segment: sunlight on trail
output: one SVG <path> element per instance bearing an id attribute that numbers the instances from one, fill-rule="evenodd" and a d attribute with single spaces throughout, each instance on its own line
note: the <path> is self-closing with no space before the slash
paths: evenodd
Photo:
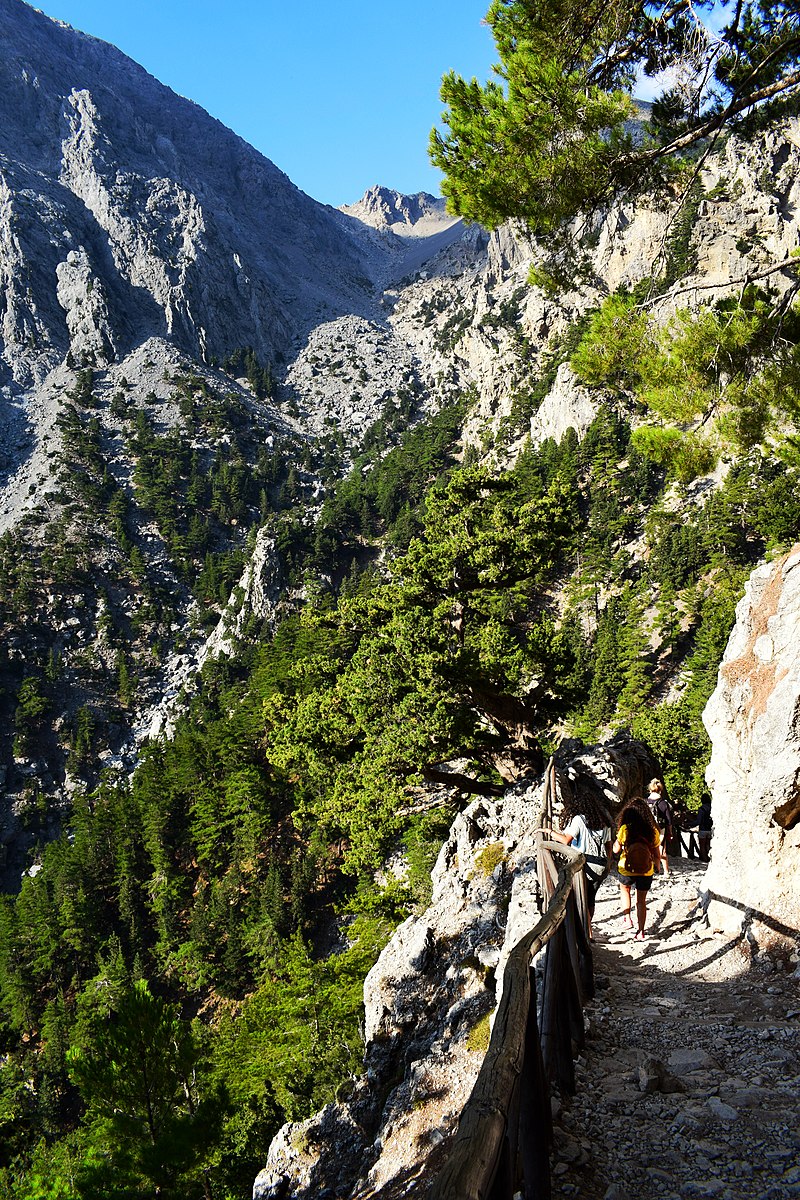
<path id="1" fill-rule="evenodd" d="M 636 942 L 633 930 L 622 927 L 616 881 L 608 879 L 599 891 L 595 921 L 596 998 L 588 1005 L 586 1053 L 578 1060 L 576 1096 L 556 1098 L 553 1195 L 593 1200 L 678 1200 L 684 1197 L 714 1197 L 724 1200 L 789 1200 L 800 1195 L 800 977 L 765 955 L 753 961 L 748 941 L 715 935 L 706 924 L 699 898 L 705 866 L 685 860 L 672 860 L 670 877 L 655 880 L 650 895 L 645 942 Z"/>

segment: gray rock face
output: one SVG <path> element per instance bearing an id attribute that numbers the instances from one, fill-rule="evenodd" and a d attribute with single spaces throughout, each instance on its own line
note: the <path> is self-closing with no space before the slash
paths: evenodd
<path id="1" fill-rule="evenodd" d="M 374 186 L 355 204 L 341 206 L 340 211 L 355 217 L 376 229 L 403 237 L 427 236 L 436 230 L 457 223 L 459 219 L 447 214 L 444 200 L 423 192 L 410 195 L 401 194 L 394 190 L 383 186 Z"/>
<path id="2" fill-rule="evenodd" d="M 264 361 L 272 361 L 325 314 L 371 311 L 369 269 L 354 223 L 305 196 L 276 167 L 193 103 L 175 95 L 116 49 L 50 19 L 19 0 L 0 0 L 0 324 L 3 362 L 16 380 L 27 384 L 67 353 L 92 352 L 99 363 L 130 349 L 144 336 L 166 336 L 202 361 L 250 344 Z"/>
<path id="3" fill-rule="evenodd" d="M 501 801 L 476 799 L 456 819 L 433 872 L 433 900 L 424 913 L 407 919 L 396 931 L 365 981 L 365 1072 L 346 1101 L 330 1106 L 305 1123 L 285 1127 L 272 1142 L 265 1169 L 255 1181 L 254 1198 L 288 1194 L 309 1199 L 318 1194 L 321 1179 L 340 1196 L 350 1195 L 357 1180 L 377 1192 L 400 1171 L 434 1159 L 438 1145 L 453 1128 L 475 1080 L 482 1057 L 474 1033 L 494 1005 L 493 972 L 483 964 L 497 961 L 503 937 L 512 876 L 530 859 L 536 810 L 532 790 L 523 786 Z"/>
<path id="4" fill-rule="evenodd" d="M 82 247 L 78 250 L 70 250 L 65 260 L 57 265 L 56 269 L 58 301 L 64 311 L 72 351 L 76 358 L 102 362 L 115 355 L 114 335 L 109 322 L 108 308 L 102 283 L 93 273 L 86 250 Z"/>
<path id="5" fill-rule="evenodd" d="M 579 383 L 568 364 L 564 363 L 558 369 L 553 387 L 531 419 L 530 426 L 532 443 L 537 446 L 550 437 L 558 443 L 569 428 L 573 428 L 579 437 L 583 437 L 597 414 L 598 409 L 596 397 L 585 387 Z"/>
<path id="6" fill-rule="evenodd" d="M 710 899 L 709 914 L 713 927 L 734 931 L 745 925 L 758 946 L 796 937 L 800 924 L 800 545 L 778 562 L 759 567 L 752 575 L 736 611 L 736 621 L 719 672 L 717 688 L 708 703 L 703 719 L 712 741 L 712 755 L 707 775 L 711 789 L 714 826 L 711 860 L 705 881 Z"/>

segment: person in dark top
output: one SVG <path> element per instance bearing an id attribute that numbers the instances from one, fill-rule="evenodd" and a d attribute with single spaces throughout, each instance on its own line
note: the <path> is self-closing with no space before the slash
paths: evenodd
<path id="1" fill-rule="evenodd" d="M 665 876 L 669 874 L 667 854 L 667 847 L 674 837 L 672 807 L 666 798 L 663 783 L 658 779 L 653 779 L 648 786 L 649 788 L 647 802 L 660 835 L 661 855 L 661 861 L 663 865 L 663 872 Z"/>
<path id="2" fill-rule="evenodd" d="M 706 792 L 702 797 L 698 817 L 698 838 L 699 856 L 702 861 L 708 862 L 710 858 L 710 848 L 713 825 L 711 813 L 711 796 Z"/>

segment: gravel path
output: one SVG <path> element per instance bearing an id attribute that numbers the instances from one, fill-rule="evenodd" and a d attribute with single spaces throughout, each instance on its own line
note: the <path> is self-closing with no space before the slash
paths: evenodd
<path id="1" fill-rule="evenodd" d="M 600 890 L 595 921 L 596 998 L 586 1009 L 588 1029 L 585 1053 L 578 1063 L 576 1096 L 555 1101 L 554 1195 L 599 1200 L 644 1200 L 648 1198 L 718 1197 L 722 1200 L 782 1200 L 800 1196 L 800 979 L 793 963 L 751 962 L 748 945 L 711 934 L 697 905 L 702 865 L 676 859 L 668 879 L 657 879 L 650 894 L 647 941 L 639 942 L 621 925 L 616 884 L 609 879 Z"/>

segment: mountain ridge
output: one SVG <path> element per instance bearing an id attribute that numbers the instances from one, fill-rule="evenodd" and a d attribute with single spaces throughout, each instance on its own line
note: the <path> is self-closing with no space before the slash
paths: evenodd
<path id="1" fill-rule="evenodd" d="M 36 338 L 49 360 L 85 349 L 64 327 L 64 316 L 82 297 L 66 282 L 58 299 L 51 281 L 71 252 L 81 255 L 91 276 L 102 279 L 111 330 L 122 349 L 133 345 L 143 329 L 169 335 L 200 359 L 220 358 L 249 343 L 266 362 L 281 356 L 324 311 L 373 311 L 369 266 L 358 238 L 338 213 L 304 195 L 281 170 L 193 102 L 175 94 L 118 51 L 52 20 L 18 0 L 2 0 L 0 77 L 8 111 L 0 141 L 3 155 L 5 242 L 18 250 L 16 265 L 23 278 L 2 277 L 5 361 L 20 382 L 29 376 L 35 359 L 28 342 Z M 25 303 L 28 293 L 37 296 L 34 310 Z M 209 288 L 214 289 L 217 305 L 209 308 Z"/>
<path id="2" fill-rule="evenodd" d="M 426 237 L 443 231 L 453 225 L 462 224 L 461 219 L 447 213 L 444 199 L 435 197 L 427 192 L 404 194 L 383 185 L 372 185 L 356 203 L 339 206 L 339 211 L 355 217 L 378 230 L 392 233 L 399 237 L 410 238 Z"/>

